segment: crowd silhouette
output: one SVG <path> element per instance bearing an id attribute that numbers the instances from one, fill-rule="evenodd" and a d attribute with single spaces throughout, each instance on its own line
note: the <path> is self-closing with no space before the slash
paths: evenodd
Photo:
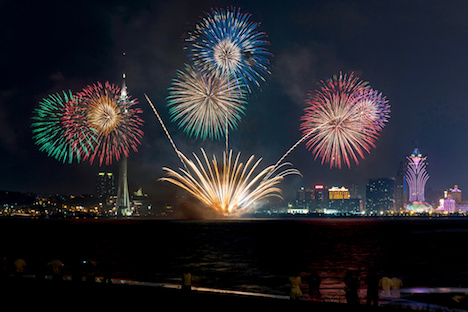
<path id="1" fill-rule="evenodd" d="M 65 280 L 82 283 L 96 283 L 98 276 L 101 283 L 112 283 L 113 269 L 113 259 L 105 255 L 99 262 L 94 259 L 85 257 L 76 257 L 64 263 L 59 257 L 51 257 L 47 260 L 38 258 L 30 260 L 20 257 L 11 258 L 1 257 L 1 281 L 8 279 L 15 281 L 20 281 L 26 277 L 41 280 L 47 279 L 57 282 L 61 282 Z M 378 306 L 380 297 L 400 297 L 400 289 L 403 285 L 402 280 L 397 277 L 379 276 L 374 268 L 370 268 L 367 272 L 363 272 L 363 278 L 360 277 L 360 273 L 354 270 L 346 270 L 342 276 L 344 302 L 351 305 L 364 304 Z M 322 292 L 322 279 L 326 276 L 321 276 L 315 269 L 308 273 L 295 272 L 289 276 L 288 282 L 290 287 L 288 295 L 291 301 L 298 301 L 309 300 L 318 302 L 325 301 Z M 180 288 L 187 294 L 192 288 L 192 272 L 185 268 L 181 275 L 181 283 Z M 365 298 L 358 295 L 366 290 Z"/>
<path id="2" fill-rule="evenodd" d="M 29 260 L 24 257 L 17 257 L 10 259 L 4 255 L 1 259 L 1 280 L 5 281 L 9 279 L 16 281 L 20 281 L 28 277 L 29 279 L 42 280 L 49 279 L 57 282 L 66 279 L 76 282 L 88 282 L 92 283 L 96 281 L 96 276 L 101 276 L 104 283 L 111 283 L 112 271 L 112 262 L 105 258 L 99 263 L 95 260 L 91 258 L 75 258 L 66 263 L 62 262 L 59 258 L 52 257 L 48 260 L 40 259 L 39 257 Z"/>

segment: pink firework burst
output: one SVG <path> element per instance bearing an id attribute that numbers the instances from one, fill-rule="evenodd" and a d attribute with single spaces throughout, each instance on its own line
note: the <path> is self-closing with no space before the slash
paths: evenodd
<path id="1" fill-rule="evenodd" d="M 70 103 L 66 109 L 66 113 L 63 119 L 66 129 L 66 135 L 70 140 L 74 140 L 74 146 L 89 146 L 88 153 L 84 153 L 91 163 L 98 157 L 100 166 L 104 161 L 106 165 L 111 164 L 113 159 L 118 161 L 123 155 L 128 157 L 130 150 L 136 151 L 144 132 L 140 128 L 144 122 L 139 116 L 142 112 L 141 108 L 136 107 L 137 99 L 132 99 L 128 94 L 125 86 L 121 89 L 117 86 L 106 81 L 104 85 L 98 82 L 95 85 L 85 87 L 82 92 L 77 93 L 74 100 Z"/>
<path id="2" fill-rule="evenodd" d="M 303 138 L 306 142 L 306 147 L 315 154 L 315 159 L 320 156 L 322 163 L 330 163 L 330 169 L 334 166 L 341 168 L 343 161 L 350 168 L 351 158 L 358 164 L 359 158 L 364 158 L 364 151 L 368 153 L 373 148 L 380 132 L 389 118 L 390 108 L 385 96 L 371 88 L 368 82 L 364 82 L 352 73 L 348 75 L 340 75 L 321 83 L 319 88 L 314 93 L 310 93 L 306 102 L 308 106 L 305 110 L 300 128 L 303 133 Z"/>
<path id="3" fill-rule="evenodd" d="M 92 129 L 89 129 L 86 116 L 86 111 L 79 98 L 75 95 L 72 100 L 67 102 L 63 109 L 63 113 L 61 118 L 61 122 L 64 127 L 64 137 L 69 143 L 71 148 L 81 159 L 85 160 L 89 158 L 93 152 L 94 148 L 97 143 L 97 137 Z"/>

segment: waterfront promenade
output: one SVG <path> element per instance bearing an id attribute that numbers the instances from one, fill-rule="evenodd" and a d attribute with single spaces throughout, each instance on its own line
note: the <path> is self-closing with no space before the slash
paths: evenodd
<path id="1" fill-rule="evenodd" d="M 384 311 L 392 311 L 392 309 L 384 307 L 369 307 L 362 305 L 352 307 L 346 304 L 336 303 L 320 303 L 308 301 L 291 302 L 288 299 L 234 294 L 193 291 L 189 294 L 184 294 L 181 290 L 161 287 L 122 284 L 76 283 L 69 281 L 56 282 L 49 280 L 24 279 L 20 281 L 9 280 L 2 284 L 1 295 L 3 304 L 7 306 L 12 305 L 18 310 L 44 308 L 48 310 L 62 310 L 67 308 L 93 310 L 106 309 L 132 309 L 132 311 L 154 310 L 165 311 L 250 311 Z"/>
<path id="2" fill-rule="evenodd" d="M 354 311 L 384 312 L 397 311 L 445 311 L 459 312 L 466 311 L 463 306 L 451 307 L 408 300 L 398 300 L 394 301 L 383 299 L 379 306 L 366 306 L 365 304 L 351 305 L 345 303 L 329 302 L 316 302 L 308 300 L 290 301 L 288 297 L 275 295 L 194 287 L 194 290 L 188 293 L 183 292 L 178 285 L 152 283 L 127 280 L 114 279 L 110 285 L 99 282 L 74 282 L 69 280 L 57 281 L 45 279 L 24 278 L 20 280 L 9 278 L 2 281 L 0 289 L 2 305 L 6 307 L 10 306 L 20 310 L 44 308 L 50 311 L 61 311 L 66 308 L 93 310 L 106 309 L 130 309 L 134 311 L 152 310 L 169 311 L 229 311 Z"/>

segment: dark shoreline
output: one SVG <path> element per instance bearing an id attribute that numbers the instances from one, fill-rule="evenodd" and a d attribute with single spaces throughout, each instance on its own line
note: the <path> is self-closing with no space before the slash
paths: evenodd
<path id="1" fill-rule="evenodd" d="M 3 281 L 1 286 L 2 300 L 4 304 L 14 304 L 15 308 L 33 308 L 62 309 L 66 307 L 89 309 L 94 310 L 101 307 L 122 309 L 131 307 L 134 311 L 163 308 L 161 310 L 183 311 L 193 309 L 207 311 L 276 311 L 393 311 L 396 308 L 381 306 L 367 306 L 362 304 L 355 306 L 339 303 L 314 302 L 310 301 L 292 301 L 283 299 L 243 296 L 239 295 L 199 292 L 193 291 L 187 294 L 178 289 L 130 285 L 90 283 L 75 283 L 71 281 L 61 281 L 26 279 L 18 281 L 12 280 Z"/>

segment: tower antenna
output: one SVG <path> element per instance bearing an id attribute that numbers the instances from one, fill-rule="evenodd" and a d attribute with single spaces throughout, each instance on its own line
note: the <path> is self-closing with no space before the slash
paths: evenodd
<path id="1" fill-rule="evenodd" d="M 117 213 L 120 216 L 131 216 L 132 212 L 130 205 L 130 201 L 128 188 L 127 169 L 127 156 L 124 154 L 120 161 L 119 183 L 117 195 L 117 199 L 116 203 Z M 119 101 L 128 101 L 128 97 L 127 88 L 125 80 L 126 76 L 125 71 L 123 71 L 122 78 L 123 79 L 122 84 L 121 92 L 120 96 Z M 126 114 L 127 110 L 120 113 L 122 114 Z M 125 58 L 125 51 L 123 55 Z"/>

